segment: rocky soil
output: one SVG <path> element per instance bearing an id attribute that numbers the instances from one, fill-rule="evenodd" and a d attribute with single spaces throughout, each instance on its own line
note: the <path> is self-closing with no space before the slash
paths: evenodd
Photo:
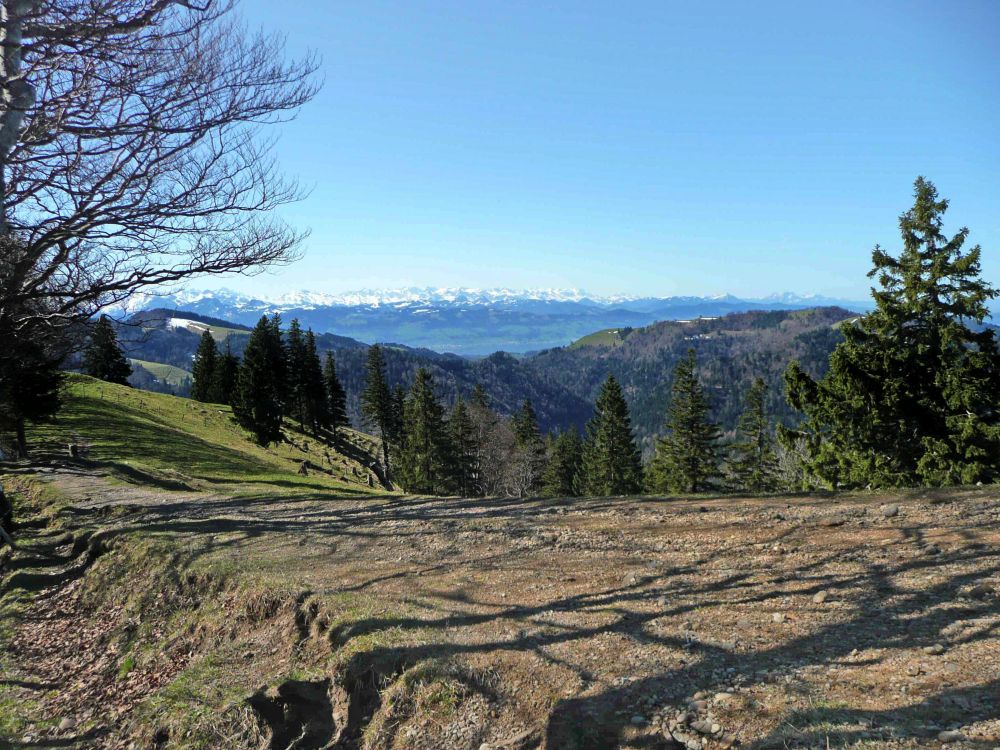
<path id="1" fill-rule="evenodd" d="M 35 476 L 70 502 L 57 521 L 21 530 L 22 549 L 3 558 L 3 592 L 22 604 L 5 612 L 2 701 L 22 701 L 24 717 L 7 740 L 11 747 L 161 748 L 181 747 L 505 749 L 663 748 L 1000 747 L 1000 488 L 828 497 L 731 498 L 625 498 L 548 501 L 399 498 L 344 499 L 325 495 L 234 497 L 111 485 L 105 477 L 59 469 Z M 135 577 L 142 544 L 154 544 L 172 573 Z"/>

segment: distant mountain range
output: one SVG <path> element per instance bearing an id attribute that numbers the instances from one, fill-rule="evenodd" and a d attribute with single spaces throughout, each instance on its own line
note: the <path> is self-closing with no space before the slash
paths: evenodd
<path id="1" fill-rule="evenodd" d="M 263 299 L 227 290 L 200 291 L 188 290 L 144 298 L 132 304 L 131 312 L 159 308 L 189 312 L 251 326 L 263 314 L 279 313 L 287 320 L 298 318 L 303 326 L 367 342 L 395 342 L 409 346 L 467 355 L 484 355 L 496 351 L 523 353 L 562 346 L 596 330 L 645 326 L 657 321 L 719 317 L 730 313 L 760 310 L 796 310 L 830 305 L 860 312 L 871 308 L 870 302 L 786 293 L 748 300 L 731 295 L 650 297 L 620 295 L 599 297 L 577 289 L 540 289 L 406 288 L 387 290 L 363 290 L 339 295 L 301 291 Z"/>

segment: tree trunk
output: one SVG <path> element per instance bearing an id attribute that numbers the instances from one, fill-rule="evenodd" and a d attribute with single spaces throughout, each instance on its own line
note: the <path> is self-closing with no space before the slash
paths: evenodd
<path id="1" fill-rule="evenodd" d="M 17 454 L 18 458 L 23 459 L 28 458 L 27 443 L 25 429 L 25 422 L 23 418 L 18 418 L 16 424 L 16 432 Z"/>

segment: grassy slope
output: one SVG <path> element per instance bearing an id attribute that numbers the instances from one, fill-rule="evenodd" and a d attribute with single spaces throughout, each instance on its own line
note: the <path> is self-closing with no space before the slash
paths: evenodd
<path id="1" fill-rule="evenodd" d="M 129 360 L 131 364 L 140 366 L 148 371 L 156 378 L 170 385 L 179 386 L 192 377 L 190 372 L 181 368 L 167 364 L 137 359 L 133 358 Z"/>
<path id="2" fill-rule="evenodd" d="M 294 442 L 264 448 L 254 444 L 246 433 L 233 422 L 230 408 L 115 385 L 78 375 L 70 375 L 65 390 L 65 405 L 56 424 L 39 426 L 29 433 L 29 440 L 43 450 L 62 451 L 69 442 L 89 446 L 89 459 L 111 463 L 127 476 L 137 472 L 207 488 L 245 490 L 269 484 L 272 489 L 371 491 L 367 485 L 367 468 L 289 426 L 285 432 Z M 348 433 L 349 444 L 359 454 L 373 451 L 371 439 L 356 433 Z M 315 471 L 304 477 L 296 473 L 302 460 L 331 469 L 333 475 Z M 328 449 L 334 462 L 332 468 L 323 455 Z"/>
<path id="3" fill-rule="evenodd" d="M 569 347 L 571 349 L 576 349 L 588 346 L 618 346 L 625 340 L 621 333 L 621 329 L 616 328 L 598 331 L 583 337 L 572 343 Z"/>

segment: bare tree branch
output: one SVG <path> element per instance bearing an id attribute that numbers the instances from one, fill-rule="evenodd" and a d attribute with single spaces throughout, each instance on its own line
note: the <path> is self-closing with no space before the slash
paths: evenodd
<path id="1" fill-rule="evenodd" d="M 294 259 L 303 235 L 274 218 L 275 209 L 302 196 L 297 184 L 280 176 L 273 159 L 272 142 L 261 137 L 263 128 L 287 120 L 315 94 L 316 59 L 286 62 L 281 38 L 261 32 L 250 34 L 235 19 L 233 0 L 0 0 L 0 236 L 16 237 L 17 254 L 0 262 L 0 316 L 26 316 L 24 322 L 52 323 L 86 317 L 142 289 L 200 274 L 249 273 Z"/>

